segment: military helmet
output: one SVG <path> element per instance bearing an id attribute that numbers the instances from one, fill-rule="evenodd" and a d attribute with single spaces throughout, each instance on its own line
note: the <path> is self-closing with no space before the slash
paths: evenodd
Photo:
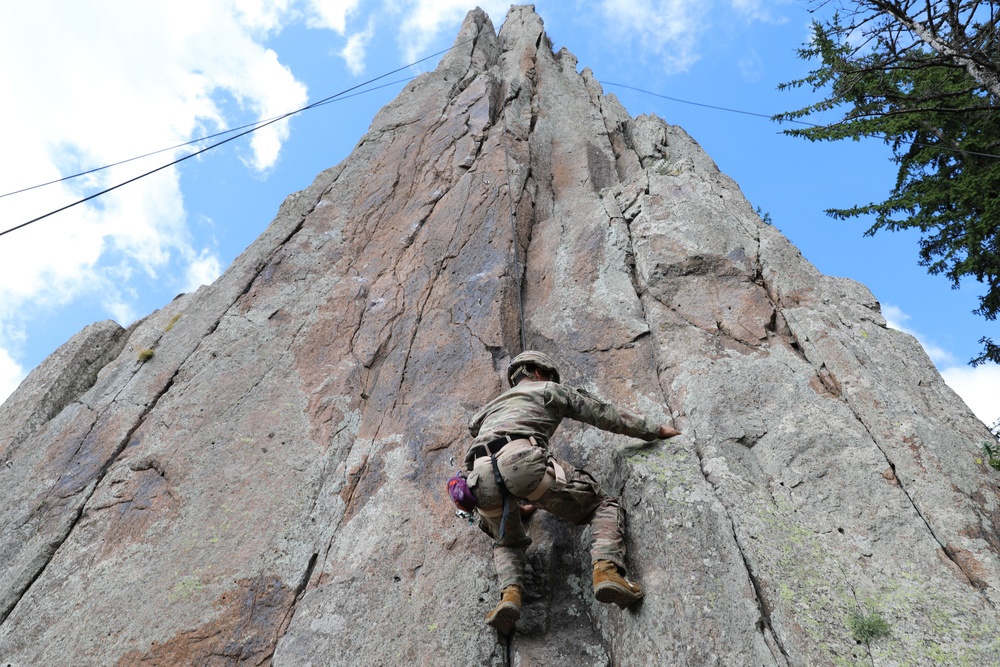
<path id="1" fill-rule="evenodd" d="M 560 373 L 554 361 L 547 355 L 541 352 L 529 350 L 522 353 L 515 357 L 510 363 L 507 370 L 507 376 L 509 384 L 513 387 L 516 383 L 515 378 L 518 369 L 528 366 L 532 366 L 540 369 L 550 376 L 554 382 L 560 383 Z"/>

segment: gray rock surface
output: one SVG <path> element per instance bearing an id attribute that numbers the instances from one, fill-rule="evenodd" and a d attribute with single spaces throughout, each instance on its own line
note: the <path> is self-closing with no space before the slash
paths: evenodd
<path id="1" fill-rule="evenodd" d="M 998 474 L 980 460 L 979 446 L 990 434 L 944 383 L 914 338 L 886 327 L 877 302 L 861 284 L 819 274 L 778 231 L 762 222 L 734 184 L 684 131 L 655 117 L 632 118 L 565 49 L 555 54 L 531 6 L 512 8 L 498 36 L 485 13 L 472 11 L 439 68 L 418 78 L 381 112 L 349 158 L 285 201 L 273 223 L 214 284 L 178 299 L 124 331 L 112 322 L 89 326 L 42 364 L 0 410 L 0 665 L 830 665 L 1000 665 Z M 560 358 L 564 380 L 682 429 L 683 437 L 650 446 L 566 422 L 552 445 L 559 455 L 591 470 L 629 509 L 629 569 L 649 591 L 642 605 L 624 612 L 592 600 L 586 533 L 541 515 L 532 519 L 527 601 L 517 634 L 504 641 L 480 621 L 498 598 L 487 537 L 455 517 L 443 485 L 465 453 L 467 417 L 501 390 L 505 364 L 523 345 Z M 851 636 L 850 613 L 878 609 L 892 633 L 866 645 Z"/>

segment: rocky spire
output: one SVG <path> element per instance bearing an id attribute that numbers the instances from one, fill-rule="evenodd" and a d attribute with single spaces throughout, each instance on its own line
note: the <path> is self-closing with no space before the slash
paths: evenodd
<path id="1" fill-rule="evenodd" d="M 380 113 L 349 158 L 285 201 L 274 221 L 214 284 L 181 297 L 127 329 L 101 322 L 81 332 L 31 374 L 0 412 L 0 664 L 561 665 L 710 665 L 998 664 L 1000 590 L 998 475 L 977 457 L 988 432 L 944 382 L 912 336 L 887 328 L 873 295 L 856 282 L 820 275 L 775 228 L 763 224 L 738 189 L 682 130 L 653 117 L 632 118 L 565 49 L 553 54 L 539 17 L 529 6 L 512 8 L 498 36 L 484 12 L 473 10 L 438 69 L 416 79 Z M 561 360 L 564 380 L 682 429 L 682 438 L 641 449 L 634 441 L 566 422 L 552 444 L 558 455 L 592 470 L 629 510 L 630 567 L 648 590 L 642 606 L 625 613 L 591 599 L 585 534 L 542 516 L 532 519 L 527 602 L 517 634 L 502 641 L 480 620 L 498 598 L 487 537 L 455 517 L 443 487 L 467 447 L 466 420 L 501 389 L 505 365 L 523 343 Z M 848 619 L 857 611 L 881 614 L 892 634 L 869 644 L 857 640 Z"/>

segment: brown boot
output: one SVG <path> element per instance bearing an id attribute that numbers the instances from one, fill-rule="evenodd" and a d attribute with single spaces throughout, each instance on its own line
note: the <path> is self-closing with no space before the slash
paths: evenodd
<path id="1" fill-rule="evenodd" d="M 624 609 L 630 606 L 643 597 L 643 592 L 641 586 L 626 579 L 619 573 L 619 569 L 613 562 L 606 560 L 600 560 L 594 563 L 593 581 L 595 596 L 598 601 L 605 603 L 613 603 Z"/>
<path id="2" fill-rule="evenodd" d="M 501 600 L 495 608 L 485 616 L 486 623 L 505 635 L 509 635 L 513 630 L 520 616 L 523 591 L 521 587 L 516 585 L 511 585 L 503 588 Z"/>

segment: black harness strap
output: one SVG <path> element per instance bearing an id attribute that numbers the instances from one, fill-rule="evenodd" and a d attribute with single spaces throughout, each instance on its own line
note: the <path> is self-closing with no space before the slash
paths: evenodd
<path id="1" fill-rule="evenodd" d="M 497 540 L 498 544 L 503 539 L 505 531 L 505 526 L 509 515 L 509 511 L 511 494 L 507 488 L 499 469 L 496 456 L 493 452 L 490 452 L 490 456 L 495 482 L 501 490 L 503 494 L 503 508 L 499 533 Z"/>

